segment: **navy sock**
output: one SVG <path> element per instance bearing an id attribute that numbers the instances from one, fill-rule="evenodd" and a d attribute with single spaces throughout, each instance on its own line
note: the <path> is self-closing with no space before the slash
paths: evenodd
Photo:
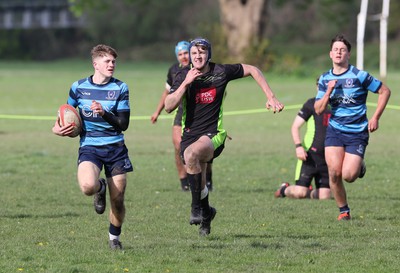
<path id="1" fill-rule="evenodd" d="M 121 233 L 121 228 L 123 227 L 117 227 L 110 223 L 109 229 L 109 233 L 115 236 L 119 236 Z"/>
<path id="2" fill-rule="evenodd" d="M 350 211 L 350 209 L 347 204 L 344 206 L 339 208 L 341 214 L 342 213 L 347 213 L 345 212 L 349 213 Z"/>

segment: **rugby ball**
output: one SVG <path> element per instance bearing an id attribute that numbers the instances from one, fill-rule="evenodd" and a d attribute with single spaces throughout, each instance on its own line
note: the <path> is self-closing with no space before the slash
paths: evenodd
<path id="1" fill-rule="evenodd" d="M 59 125 L 61 126 L 65 126 L 69 124 L 72 124 L 74 129 L 72 133 L 67 136 L 71 137 L 75 137 L 79 135 L 82 129 L 82 122 L 80 117 L 79 114 L 75 108 L 68 104 L 64 104 L 59 107 L 58 113 L 59 119 Z"/>

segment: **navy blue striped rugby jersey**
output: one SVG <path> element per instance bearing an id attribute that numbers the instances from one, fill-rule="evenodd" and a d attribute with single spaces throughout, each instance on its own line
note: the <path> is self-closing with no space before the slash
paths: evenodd
<path id="1" fill-rule="evenodd" d="M 335 87 L 330 96 L 329 103 L 331 108 L 332 114 L 329 120 L 329 125 L 342 132 L 355 133 L 366 131 L 368 126 L 367 112 L 366 99 L 367 101 L 368 90 L 374 93 L 378 92 L 382 85 L 382 82 L 370 75 L 368 72 L 360 70 L 349 64 L 349 69 L 345 72 L 339 75 L 334 74 L 332 69 L 320 76 L 318 84 L 318 91 L 316 96 L 316 100 L 322 99 L 327 89 L 328 82 L 332 80 L 338 80 Z"/>
<path id="2" fill-rule="evenodd" d="M 91 76 L 84 79 L 74 82 L 71 87 L 67 103 L 75 107 L 77 107 L 82 120 L 82 132 L 80 136 L 80 146 L 85 146 L 90 145 L 95 146 L 99 146 L 116 143 L 124 141 L 124 136 L 122 132 L 115 130 L 115 128 L 107 122 L 99 115 L 93 112 L 90 108 L 93 100 L 95 100 L 101 104 L 104 110 L 113 114 L 120 112 L 130 112 L 129 95 L 129 89 L 126 83 L 112 77 L 107 84 L 101 85 L 93 83 Z"/>

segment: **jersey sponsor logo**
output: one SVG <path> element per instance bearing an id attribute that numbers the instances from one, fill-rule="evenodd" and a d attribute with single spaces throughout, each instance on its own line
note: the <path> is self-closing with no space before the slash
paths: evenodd
<path id="1" fill-rule="evenodd" d="M 208 88 L 203 88 L 198 91 L 196 95 L 196 104 L 209 104 L 215 101 L 216 95 L 216 89 L 215 87 L 212 87 Z"/>
<path id="2" fill-rule="evenodd" d="M 343 96 L 339 95 L 335 95 L 331 98 L 333 105 L 337 105 L 342 103 L 345 104 L 349 104 L 354 103 L 357 101 L 353 98 L 354 96 L 354 94 L 343 94 Z"/>
<path id="3" fill-rule="evenodd" d="M 94 116 L 93 117 L 95 118 L 101 116 L 97 113 L 95 113 L 90 109 L 91 105 L 83 105 L 82 108 L 82 115 L 87 118 Z M 103 106 L 104 111 L 109 111 L 109 108 L 105 106 Z"/>

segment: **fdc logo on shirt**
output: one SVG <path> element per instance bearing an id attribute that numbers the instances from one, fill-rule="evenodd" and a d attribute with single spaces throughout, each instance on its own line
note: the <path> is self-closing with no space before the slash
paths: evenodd
<path id="1" fill-rule="evenodd" d="M 216 94 L 216 90 L 215 87 L 213 87 L 209 88 L 201 89 L 196 95 L 196 104 L 207 104 L 211 103 L 215 101 Z"/>

